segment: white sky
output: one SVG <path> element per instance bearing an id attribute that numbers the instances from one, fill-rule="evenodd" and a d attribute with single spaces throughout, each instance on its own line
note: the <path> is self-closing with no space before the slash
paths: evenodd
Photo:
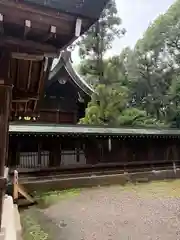
<path id="1" fill-rule="evenodd" d="M 116 2 L 119 14 L 122 20 L 122 27 L 124 27 L 127 31 L 126 35 L 122 38 L 121 39 L 117 39 L 114 41 L 112 50 L 107 55 L 112 56 L 121 52 L 121 51 L 124 47 L 129 46 L 133 47 L 138 39 L 142 36 L 144 32 L 148 27 L 151 22 L 158 17 L 159 14 L 166 12 L 166 11 L 169 7 L 169 6 L 175 2 L 175 0 L 116 0 Z M 78 52 L 76 49 L 72 54 L 72 58 L 75 65 L 79 62 Z"/>

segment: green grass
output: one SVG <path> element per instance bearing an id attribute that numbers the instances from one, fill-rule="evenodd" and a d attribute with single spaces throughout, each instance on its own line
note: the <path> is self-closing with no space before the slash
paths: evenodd
<path id="1" fill-rule="evenodd" d="M 31 214 L 29 210 L 28 212 L 24 211 L 26 212 L 21 213 L 21 220 L 23 231 L 23 239 L 26 240 L 49 240 L 48 234 L 42 229 L 37 220 L 35 215 L 31 210 Z"/>
<path id="2" fill-rule="evenodd" d="M 58 191 L 54 191 L 43 193 L 37 193 L 35 194 L 35 198 L 41 208 L 46 208 L 62 200 L 72 198 L 79 195 L 80 193 L 80 189 L 67 189 L 69 190 Z"/>
<path id="3" fill-rule="evenodd" d="M 38 212 L 38 208 L 47 208 L 52 205 L 62 200 L 72 198 L 79 195 L 81 190 L 77 189 L 69 189 L 71 190 L 58 191 L 54 191 L 43 193 L 35 193 L 35 198 L 38 203 L 37 207 L 32 207 L 27 210 L 21 211 L 21 221 L 23 229 L 23 239 L 26 240 L 54 240 L 53 236 L 53 232 L 54 232 L 52 224 L 46 220 L 44 216 Z"/>

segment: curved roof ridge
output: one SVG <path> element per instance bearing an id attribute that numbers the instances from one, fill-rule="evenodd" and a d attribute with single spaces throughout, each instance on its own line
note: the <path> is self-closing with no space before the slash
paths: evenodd
<path id="1" fill-rule="evenodd" d="M 83 79 L 73 67 L 71 61 L 70 57 L 69 60 L 66 62 L 65 67 L 65 68 L 69 74 L 78 86 L 83 90 L 82 87 L 84 86 L 82 86 L 83 84 L 86 88 L 86 90 L 84 90 L 88 95 L 92 95 L 93 92 L 94 94 L 94 89 Z"/>
<path id="2" fill-rule="evenodd" d="M 62 67 L 64 66 L 67 72 L 71 77 L 72 79 L 78 87 L 80 87 L 86 94 L 91 95 L 95 92 L 93 88 L 81 77 L 73 67 L 72 65 L 71 52 L 67 50 L 63 51 L 62 51 L 57 64 L 56 65 L 52 70 L 49 75 L 47 86 L 47 87 L 49 86 L 57 80 L 56 77 L 58 77 L 58 75 Z"/>

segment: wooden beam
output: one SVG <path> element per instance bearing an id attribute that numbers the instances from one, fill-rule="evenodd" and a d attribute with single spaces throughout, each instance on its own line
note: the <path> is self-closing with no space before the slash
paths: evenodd
<path id="1" fill-rule="evenodd" d="M 31 101 L 37 101 L 40 99 L 37 97 L 33 97 L 35 98 L 31 97 L 27 98 L 29 97 L 25 98 L 17 99 L 13 99 L 12 102 L 15 103 L 25 103 Z"/>
<path id="2" fill-rule="evenodd" d="M 44 69 L 45 59 L 41 66 L 41 69 L 39 79 L 38 90 L 37 92 L 39 95 L 40 91 L 42 84 L 44 76 Z"/>
<path id="3" fill-rule="evenodd" d="M 46 61 L 45 59 L 41 66 L 41 69 L 39 79 L 38 90 L 37 93 L 39 97 L 42 88 L 45 74 L 44 69 L 45 61 Z M 37 105 L 37 100 L 34 104 L 33 113 L 36 109 Z"/>
<path id="4" fill-rule="evenodd" d="M 78 37 L 81 35 L 82 21 L 83 20 L 78 18 L 76 21 L 75 32 L 75 36 Z"/>
<path id="5" fill-rule="evenodd" d="M 18 105 L 19 104 L 15 103 L 15 116 L 17 116 L 18 110 Z M 12 102 L 13 104 L 13 101 Z"/>
<path id="6" fill-rule="evenodd" d="M 15 86 L 18 86 L 19 84 L 19 82 L 20 78 L 19 80 L 20 66 L 20 61 L 17 61 L 16 69 L 16 73 Z"/>
<path id="7" fill-rule="evenodd" d="M 49 39 L 56 38 L 56 27 L 51 25 L 49 32 L 45 38 L 44 36 L 43 42 L 45 42 L 49 40 Z"/>
<path id="8" fill-rule="evenodd" d="M 24 38 L 26 38 L 26 37 L 29 32 L 31 28 L 31 21 L 29 20 L 25 20 L 24 33 Z"/>
<path id="9" fill-rule="evenodd" d="M 12 52 L 12 58 L 21 60 L 34 61 L 42 61 L 44 57 L 56 57 L 58 56 L 56 52 L 56 54 L 52 53 L 54 54 L 49 53 L 48 55 L 48 53 L 36 54 L 23 53 L 17 52 L 19 53 L 15 52 Z"/>
<path id="10" fill-rule="evenodd" d="M 48 53 L 56 55 L 59 53 L 58 49 L 53 46 L 48 44 L 44 44 L 28 40 L 22 40 L 17 38 L 11 37 L 1 36 L 0 39 L 0 46 L 9 46 L 7 47 L 13 46 L 17 47 L 17 49 L 21 48 L 27 49 L 27 52 L 35 52 L 44 53 Z"/>
<path id="11" fill-rule="evenodd" d="M 14 1 L 1 1 L 0 4 L 0 10 L 1 14 L 5 14 L 7 17 L 9 13 L 9 16 L 17 19 L 19 18 L 23 19 L 27 19 L 27 18 L 34 23 L 42 23 L 43 25 L 47 25 L 51 24 L 54 26 L 60 26 L 61 32 L 61 34 L 68 34 L 70 33 L 72 29 L 72 25 L 75 21 L 75 17 L 67 13 L 57 12 L 49 8 L 47 8 L 44 12 L 44 9 L 38 8 L 36 7 L 38 6 L 29 5 L 25 3 L 22 2 L 18 3 Z"/>
<path id="12" fill-rule="evenodd" d="M 31 80 L 32 66 L 32 62 L 31 60 L 29 64 L 28 75 L 27 88 L 28 91 L 30 86 Z"/>
<path id="13" fill-rule="evenodd" d="M 17 90 L 14 89 L 13 94 L 13 99 L 17 99 L 22 98 L 20 99 L 33 98 L 37 98 L 37 94 L 33 92 L 31 92 L 24 90 L 19 90 L 15 89 Z"/>
<path id="14" fill-rule="evenodd" d="M 4 32 L 3 22 L 3 18 L 4 18 L 2 14 L 0 14 L 0 34 L 3 34 Z"/>
<path id="15" fill-rule="evenodd" d="M 25 106 L 24 112 L 26 113 L 27 112 L 28 102 L 27 103 L 26 101 Z"/>

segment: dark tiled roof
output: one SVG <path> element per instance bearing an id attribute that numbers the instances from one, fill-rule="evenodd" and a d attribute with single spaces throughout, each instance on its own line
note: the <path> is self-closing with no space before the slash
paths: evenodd
<path id="1" fill-rule="evenodd" d="M 62 67 L 64 67 L 68 74 L 77 86 L 84 92 L 88 95 L 91 96 L 94 91 L 92 87 L 88 85 L 86 81 L 76 72 L 72 65 L 71 56 L 71 54 L 68 50 L 61 52 L 60 58 L 59 58 L 58 62 L 51 72 L 50 72 L 48 80 L 46 83 L 46 89 L 52 84 L 59 78 Z"/>
<path id="2" fill-rule="evenodd" d="M 39 134 L 75 134 L 82 135 L 86 134 L 101 135 L 112 135 L 121 136 L 125 135 L 132 136 L 132 135 L 136 136 L 140 135 L 149 136 L 180 136 L 180 130 L 178 129 L 164 129 L 132 128 L 119 128 L 97 127 L 90 126 L 74 125 L 70 126 L 66 125 L 44 124 L 39 124 L 35 123 L 29 124 L 12 123 L 9 128 L 9 132 L 12 133 L 17 134 L 15 133 L 28 134 L 34 133 Z"/>
<path id="3" fill-rule="evenodd" d="M 24 2 L 32 4 L 37 4 L 35 5 L 43 6 L 55 9 L 58 11 L 68 13 L 68 14 L 84 18 L 94 19 L 94 20 L 98 19 L 100 14 L 105 6 L 109 0 L 47 0 L 24 0 Z"/>

